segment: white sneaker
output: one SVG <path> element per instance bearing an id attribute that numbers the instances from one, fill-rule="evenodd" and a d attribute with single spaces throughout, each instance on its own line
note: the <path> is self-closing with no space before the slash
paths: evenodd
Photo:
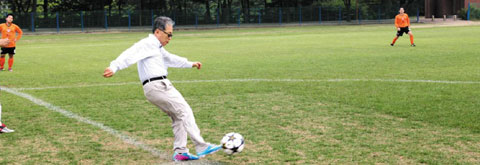
<path id="1" fill-rule="evenodd" d="M 9 129 L 6 127 L 4 127 L 0 132 L 3 133 L 11 133 L 15 131 L 10 129 Z"/>

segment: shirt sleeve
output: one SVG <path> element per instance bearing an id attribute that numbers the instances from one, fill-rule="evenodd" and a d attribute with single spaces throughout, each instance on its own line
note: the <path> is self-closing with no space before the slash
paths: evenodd
<path id="1" fill-rule="evenodd" d="M 18 33 L 17 36 L 16 41 L 17 39 L 17 41 L 21 39 L 23 32 L 17 25 L 16 27 L 16 32 Z"/>
<path id="2" fill-rule="evenodd" d="M 410 20 L 408 15 L 406 15 L 407 19 L 406 17 L 407 21 L 407 26 L 411 27 L 410 26 Z"/>
<path id="3" fill-rule="evenodd" d="M 141 60 L 149 57 L 154 55 L 148 45 L 147 45 L 140 42 L 134 45 L 123 52 L 122 52 L 118 58 L 111 62 L 109 67 L 114 73 L 118 71 L 126 68 L 133 64 L 134 64 Z"/>
<path id="4" fill-rule="evenodd" d="M 400 20 L 398 16 L 396 16 L 395 19 L 395 25 L 398 29 L 400 27 L 399 24 Z"/>
<path id="5" fill-rule="evenodd" d="M 162 55 L 163 53 L 163 58 L 166 66 L 168 67 L 181 68 L 192 68 L 193 62 L 188 61 L 186 58 L 182 57 L 172 54 L 167 51 L 162 47 L 161 50 Z"/>

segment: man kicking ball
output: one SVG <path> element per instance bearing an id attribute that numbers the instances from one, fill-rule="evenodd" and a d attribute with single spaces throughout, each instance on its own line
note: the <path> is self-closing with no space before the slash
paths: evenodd
<path id="1" fill-rule="evenodd" d="M 144 94 L 149 102 L 155 105 L 166 113 L 172 120 L 172 127 L 174 135 L 174 148 L 173 161 L 195 160 L 220 150 L 222 146 L 210 144 L 205 142 L 195 121 L 194 115 L 191 108 L 179 91 L 176 90 L 172 84 L 167 78 L 167 70 L 169 67 L 182 68 L 190 68 L 195 67 L 200 70 L 202 64 L 199 62 L 191 62 L 184 58 L 170 53 L 164 48 L 172 38 L 173 34 L 173 27 L 174 23 L 169 17 L 157 17 L 154 22 L 154 26 L 152 30 L 152 34 L 136 43 L 126 50 L 105 69 L 103 76 L 108 78 L 112 76 L 118 71 L 124 69 L 137 62 L 138 73 L 143 86 Z M 197 155 L 190 154 L 187 146 L 187 134 L 191 138 L 195 145 Z"/>

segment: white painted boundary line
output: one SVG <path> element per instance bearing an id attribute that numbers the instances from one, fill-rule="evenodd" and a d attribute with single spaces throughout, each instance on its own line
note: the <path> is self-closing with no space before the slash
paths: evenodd
<path id="1" fill-rule="evenodd" d="M 425 83 L 448 84 L 480 84 L 480 81 L 458 81 L 436 80 L 416 80 L 394 79 L 326 79 L 322 80 L 308 79 L 220 79 L 216 80 L 187 80 L 171 81 L 174 83 L 199 83 L 222 82 L 370 82 L 368 81 L 375 82 L 391 82 L 412 83 Z M 109 86 L 135 85 L 141 85 L 141 82 L 125 82 L 123 83 L 113 83 L 95 84 L 85 85 L 63 86 L 42 87 L 32 88 L 12 88 L 10 89 L 20 91 L 25 90 L 38 90 L 51 89 L 74 88 L 90 87 Z"/>
<path id="2" fill-rule="evenodd" d="M 4 91 L 29 100 L 38 105 L 43 106 L 50 110 L 57 112 L 69 118 L 71 118 L 81 122 L 95 126 L 112 135 L 113 135 L 122 140 L 126 143 L 131 144 L 137 147 L 149 152 L 153 155 L 162 159 L 169 160 L 167 154 L 153 147 L 151 147 L 129 136 L 125 135 L 118 131 L 103 124 L 78 115 L 69 111 L 63 109 L 42 100 L 34 97 L 28 94 L 16 91 L 16 90 L 4 87 L 0 87 Z"/>
<path id="3" fill-rule="evenodd" d="M 54 89 L 71 88 L 91 87 L 106 86 L 119 86 L 126 85 L 141 84 L 138 82 L 126 82 L 124 83 L 113 83 L 95 84 L 80 85 L 68 86 L 57 86 L 47 87 L 29 88 L 10 88 L 10 89 L 18 91 L 29 90 L 37 90 Z"/>
<path id="4" fill-rule="evenodd" d="M 21 48 L 28 49 L 39 49 L 46 48 L 44 49 L 61 48 L 70 47 L 74 47 L 78 48 L 78 45 L 50 45 L 46 46 L 26 46 Z M 124 43 L 116 43 L 112 44 L 86 44 L 82 45 L 82 49 L 84 47 L 96 47 L 113 46 L 117 46 L 122 44 Z M 129 44 L 124 44 L 127 45 Z M 132 45 L 131 43 L 130 45 Z"/>
<path id="5" fill-rule="evenodd" d="M 325 80 L 317 79 L 265 79 L 222 79 L 218 80 L 187 80 L 173 81 L 171 82 L 178 83 L 188 83 L 209 82 L 350 82 L 365 81 L 365 82 L 369 81 L 378 82 L 402 82 L 423 83 L 431 83 L 452 84 L 480 84 L 480 81 L 457 81 L 435 80 L 415 80 L 393 79 L 323 79 Z"/>

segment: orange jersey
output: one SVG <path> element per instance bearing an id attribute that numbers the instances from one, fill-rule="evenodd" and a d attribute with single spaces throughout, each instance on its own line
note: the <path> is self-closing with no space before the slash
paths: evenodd
<path id="1" fill-rule="evenodd" d="M 410 22 L 409 18 L 407 14 L 398 14 L 395 18 L 395 25 L 397 28 L 401 28 L 405 27 L 410 26 Z"/>
<path id="2" fill-rule="evenodd" d="M 23 32 L 18 26 L 12 23 L 10 26 L 6 26 L 8 25 L 6 23 L 2 23 L 1 25 L 0 23 L 0 31 L 2 35 L 1 38 L 3 39 L 7 38 L 11 41 L 10 42 L 7 46 L 4 47 L 9 48 L 14 47 L 16 46 L 15 41 L 15 40 L 19 40 L 22 36 Z M 18 33 L 18 35 L 15 34 Z"/>

